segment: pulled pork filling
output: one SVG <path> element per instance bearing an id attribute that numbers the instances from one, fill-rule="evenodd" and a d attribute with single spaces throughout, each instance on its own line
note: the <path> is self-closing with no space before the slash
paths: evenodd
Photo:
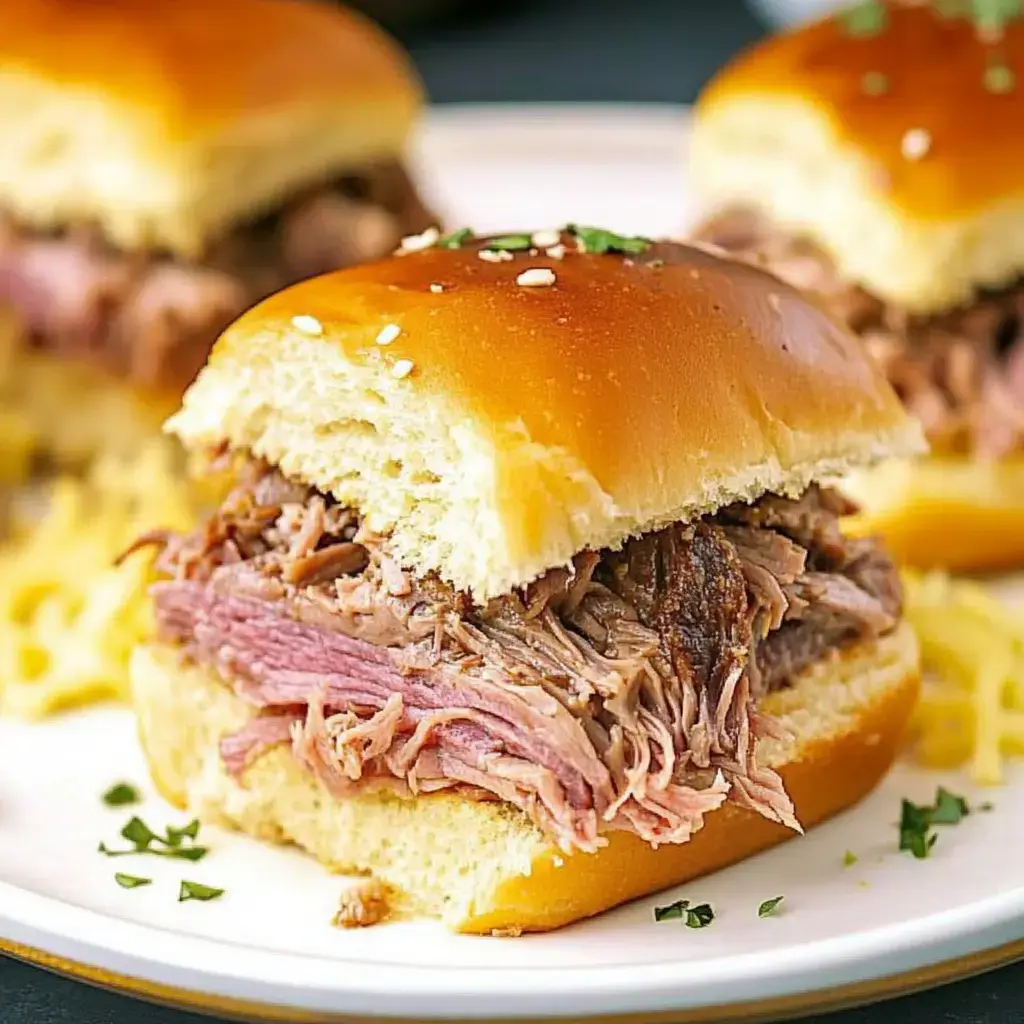
<path id="1" fill-rule="evenodd" d="M 31 346 L 94 362 L 113 373 L 145 385 L 184 389 L 201 367 L 215 338 L 228 324 L 256 301 L 301 279 L 385 255 L 396 247 L 403 235 L 422 231 L 432 222 L 402 166 L 394 161 L 375 165 L 298 195 L 277 211 L 237 228 L 210 246 L 199 261 L 188 262 L 160 252 L 123 252 L 112 247 L 95 227 L 84 225 L 49 234 L 36 232 L 0 215 L 0 305 L 11 305 L 26 325 Z"/>
<path id="2" fill-rule="evenodd" d="M 1024 310 L 1024 283 L 1019 282 L 1002 291 L 979 293 L 971 305 L 928 316 L 913 315 L 840 278 L 829 258 L 810 242 L 773 227 L 762 216 L 747 210 L 732 210 L 712 219 L 698 230 L 696 239 L 714 243 L 735 255 L 759 263 L 798 288 L 818 295 L 828 309 L 860 335 L 909 411 L 922 422 L 934 450 L 996 458 L 1024 449 L 1024 344 L 1021 339 Z"/>
<path id="3" fill-rule="evenodd" d="M 635 538 L 618 551 L 581 552 L 567 568 L 553 569 L 529 586 L 479 606 L 434 576 L 408 573 L 389 555 L 387 540 L 368 531 L 355 512 L 255 461 L 248 461 L 233 492 L 202 529 L 188 535 L 150 534 L 138 542 L 162 547 L 157 566 L 166 578 L 153 586 L 159 635 L 212 668 L 260 712 L 238 733 L 222 739 L 221 758 L 236 777 L 263 750 L 283 742 L 338 797 L 383 787 L 408 795 L 453 790 L 474 798 L 504 800 L 527 812 L 564 850 L 595 850 L 608 829 L 630 830 L 651 843 L 683 843 L 727 798 L 798 830 L 792 806 L 777 774 L 755 761 L 756 740 L 778 728 L 756 711 L 758 698 L 842 646 L 888 632 L 897 624 L 901 599 L 897 572 L 876 541 L 842 537 L 837 518 L 852 509 L 837 493 L 814 487 L 795 500 L 773 495 Z"/>

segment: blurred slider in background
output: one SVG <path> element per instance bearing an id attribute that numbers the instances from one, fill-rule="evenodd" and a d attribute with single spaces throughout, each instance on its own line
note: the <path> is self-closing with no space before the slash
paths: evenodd
<path id="1" fill-rule="evenodd" d="M 383 255 L 432 222 L 403 166 L 403 148 L 423 104 L 423 91 L 405 52 L 366 17 L 334 4 L 295 0 L 104 0 L 17 0 L 0 17 L 0 116 L 5 138 L 0 154 L 0 487 L 4 512 L 0 555 L 0 711 L 34 718 L 73 705 L 125 695 L 128 652 L 146 625 L 147 563 L 114 564 L 141 528 L 187 528 L 216 488 L 188 480 L 180 447 L 159 431 L 224 327 L 257 300 L 304 277 Z"/>
<path id="2" fill-rule="evenodd" d="M 0 385 L 8 477 L 39 455 L 60 465 L 76 465 L 155 431 L 203 362 L 220 329 L 258 299 L 301 278 L 388 253 L 404 235 L 423 230 L 431 221 L 403 167 L 402 150 L 423 103 L 422 86 L 402 49 L 364 17 L 341 6 L 296 0 L 182 0 L 173 4 L 118 0 L 97 4 L 66 0 L 20 0 L 5 11 L 0 28 L 0 108 L 6 137 L 0 159 L 0 309 L 3 313 L 3 358 Z"/>
<path id="3" fill-rule="evenodd" d="M 911 412 L 924 424 L 933 454 L 912 464 L 894 464 L 846 482 L 866 511 L 863 528 L 883 532 L 904 561 L 914 566 L 976 571 L 1006 569 L 1024 565 L 1024 346 L 1020 339 L 1024 294 L 1024 175 L 1016 158 L 1024 141 L 1024 22 L 1020 4 L 861 2 L 802 28 L 769 38 L 738 57 L 708 84 L 697 104 L 691 154 L 693 179 L 710 216 L 697 235 L 768 266 L 781 276 L 821 297 L 827 307 L 861 335 Z"/>

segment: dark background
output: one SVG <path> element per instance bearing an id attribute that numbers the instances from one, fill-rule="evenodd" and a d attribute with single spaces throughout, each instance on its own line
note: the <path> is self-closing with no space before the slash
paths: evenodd
<path id="1" fill-rule="evenodd" d="M 423 17 L 408 0 L 362 0 L 385 5 L 387 23 L 413 53 L 434 102 L 691 102 L 704 81 L 734 52 L 760 35 L 764 29 L 742 0 L 434 0 L 443 11 L 436 17 Z M 200 1024 L 206 1018 L 150 1007 L 53 976 L 0 957 L 0 1023 L 11 1024 Z M 813 1019 L 823 1024 L 1024 1024 L 1024 968 L 1023 964 L 944 988 L 871 1007 Z"/>

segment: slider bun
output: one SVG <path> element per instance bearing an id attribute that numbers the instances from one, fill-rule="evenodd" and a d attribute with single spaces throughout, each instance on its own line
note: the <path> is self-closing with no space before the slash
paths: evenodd
<path id="1" fill-rule="evenodd" d="M 185 663 L 178 651 L 164 645 L 137 648 L 131 666 L 133 696 L 143 746 L 156 784 L 168 800 L 204 821 L 236 828 L 267 841 L 296 844 L 332 869 L 346 873 L 371 873 L 398 891 L 398 907 L 413 915 L 439 917 L 452 930 L 477 933 L 549 930 L 721 868 L 792 837 L 794 832 L 731 804 L 708 814 L 705 825 L 687 844 L 653 848 L 630 833 L 613 833 L 599 853 L 563 856 L 522 813 L 505 804 L 438 795 L 408 800 L 372 794 L 336 802 L 283 746 L 264 754 L 247 771 L 241 785 L 223 774 L 218 747 L 219 738 L 241 727 L 253 711 L 208 670 Z M 794 734 L 791 742 L 760 741 L 761 763 L 778 768 L 805 829 L 857 802 L 876 785 L 893 761 L 918 694 L 917 647 L 912 631 L 905 625 L 888 637 L 856 648 L 801 675 L 790 688 L 768 697 L 761 706 Z"/>
<path id="2" fill-rule="evenodd" d="M 399 155 L 423 96 L 408 59 L 394 42 L 364 18 L 335 4 L 302 0 L 91 0 L 19 0 L 5 5 L 0 25 L 0 204 L 23 222 L 44 229 L 82 220 L 97 220 L 110 240 L 124 249 L 153 245 L 191 256 L 237 220 L 259 215 L 295 191 L 372 160 Z"/>
<path id="3" fill-rule="evenodd" d="M 863 511 L 849 523 L 849 531 L 868 535 L 881 534 L 895 559 L 919 569 L 941 568 L 956 572 L 990 572 L 1017 570 L 1024 564 L 1024 457 L 1017 454 L 992 463 L 960 457 L 929 457 L 911 462 L 900 460 L 858 473 L 843 481 L 842 489 L 860 503 Z"/>
<path id="4" fill-rule="evenodd" d="M 1024 151 L 1024 20 L 1011 19 L 998 46 L 983 41 L 968 17 L 942 17 L 928 4 L 888 6 L 888 24 L 875 35 L 853 35 L 839 15 L 763 41 L 739 56 L 710 82 L 697 103 L 690 166 L 699 192 L 712 209 L 740 203 L 762 209 L 780 226 L 809 236 L 829 254 L 843 277 L 894 303 L 916 311 L 935 310 L 968 300 L 977 287 L 1002 287 L 1024 270 L 1024 176 L 1019 168 Z M 1019 79 L 1003 92 L 985 74 L 993 60 L 1016 72 Z"/>
<path id="5" fill-rule="evenodd" d="M 791 288 L 756 268 L 690 247 L 662 242 L 636 258 L 578 253 L 568 235 L 565 259 L 523 253 L 504 263 L 480 260 L 477 241 L 458 250 L 435 248 L 320 277 L 281 292 L 244 315 L 223 336 L 169 426 L 188 446 L 229 445 L 250 451 L 362 512 L 372 529 L 391 534 L 395 554 L 419 571 L 434 570 L 482 600 L 526 582 L 585 548 L 617 547 L 627 537 L 771 491 L 798 494 L 812 481 L 892 454 L 921 451 L 921 433 L 856 340 Z M 549 268 L 557 279 L 551 287 L 523 287 L 516 278 L 526 268 Z M 374 342 L 383 328 L 401 332 L 387 345 Z"/>

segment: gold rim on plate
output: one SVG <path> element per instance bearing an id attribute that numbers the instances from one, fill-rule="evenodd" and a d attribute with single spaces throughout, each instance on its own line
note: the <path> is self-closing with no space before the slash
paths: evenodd
<path id="1" fill-rule="evenodd" d="M 907 994 L 977 975 L 1024 959 L 1024 938 L 1007 944 L 893 976 L 853 983 L 821 991 L 687 1010 L 584 1017 L 534 1018 L 540 1024 L 571 1024 L 575 1019 L 611 1024 L 730 1024 L 742 1021 L 749 1024 L 832 1011 Z M 113 972 L 0 939 L 0 952 L 18 960 L 89 985 L 178 1009 L 249 1021 L 309 1024 L 381 1024 L 381 1017 L 371 1018 L 339 1013 L 305 1010 L 192 991 Z M 496 1019 L 485 1024 L 514 1024 Z M 399 1018 L 387 1018 L 395 1024 L 403 1024 Z"/>

